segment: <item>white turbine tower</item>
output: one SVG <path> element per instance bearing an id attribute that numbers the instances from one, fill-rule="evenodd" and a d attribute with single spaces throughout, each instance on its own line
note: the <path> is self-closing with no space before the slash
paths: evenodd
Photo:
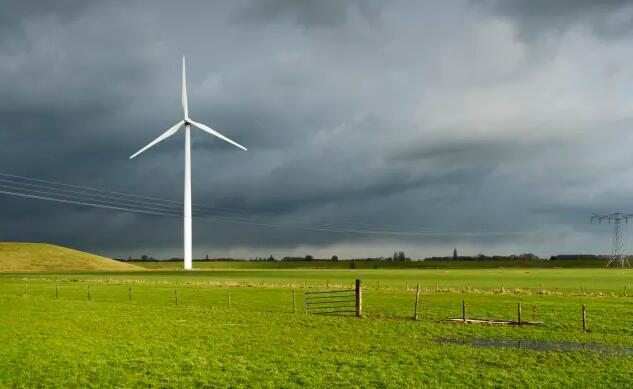
<path id="1" fill-rule="evenodd" d="M 185 58 L 183 55 L 182 62 L 182 103 L 184 119 L 176 124 L 130 157 L 131 159 L 165 139 L 175 134 L 184 123 L 185 129 L 185 148 L 184 191 L 184 210 L 183 214 L 184 220 L 184 269 L 188 270 L 192 269 L 192 205 L 191 182 L 191 161 L 190 138 L 190 129 L 192 125 L 202 130 L 242 149 L 247 150 L 246 148 L 203 124 L 195 122 L 189 118 L 188 110 L 186 80 Z"/>

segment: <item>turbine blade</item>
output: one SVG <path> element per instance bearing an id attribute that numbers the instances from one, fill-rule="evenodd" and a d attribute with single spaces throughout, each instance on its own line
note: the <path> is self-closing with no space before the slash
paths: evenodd
<path id="1" fill-rule="evenodd" d="M 195 122 L 196 121 L 189 120 L 191 124 L 192 124 L 202 130 L 208 132 L 208 133 L 217 137 L 229 143 L 233 144 L 233 145 L 246 151 L 248 149 L 247 148 L 228 138 L 216 131 L 203 124 Z"/>
<path id="2" fill-rule="evenodd" d="M 188 118 L 188 104 L 187 97 L 186 76 L 185 58 L 183 55 L 182 62 L 182 105 L 185 119 L 186 118 Z"/>
<path id="3" fill-rule="evenodd" d="M 154 140 L 144 147 L 128 158 L 131 159 L 135 157 L 156 144 L 169 137 L 175 134 L 178 130 L 184 123 L 184 121 L 180 121 L 175 125 L 162 134 Z"/>

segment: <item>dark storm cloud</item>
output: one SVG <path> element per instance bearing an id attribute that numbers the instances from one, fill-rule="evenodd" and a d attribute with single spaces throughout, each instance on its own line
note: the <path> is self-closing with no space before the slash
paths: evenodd
<path id="1" fill-rule="evenodd" d="M 514 19 L 528 36 L 537 36 L 543 33 L 553 32 L 561 32 L 573 25 L 585 26 L 593 29 L 600 34 L 608 35 L 614 38 L 623 33 L 630 33 L 633 28 L 633 3 L 629 0 L 608 0 L 604 1 L 576 0 L 551 1 L 543 0 L 529 1 L 513 0 L 484 0 L 484 4 L 493 10 Z"/>
<path id="2" fill-rule="evenodd" d="M 131 161 L 127 158 L 181 118 L 179 90 L 180 56 L 187 55 L 191 118 L 208 124 L 250 148 L 244 153 L 194 130 L 193 137 L 194 202 L 231 209 L 216 213 L 233 220 L 196 219 L 194 254 L 247 256 L 293 254 L 385 255 L 400 247 L 420 257 L 463 247 L 463 253 L 485 251 L 597 251 L 585 222 L 589 212 L 627 206 L 629 163 L 632 85 L 631 38 L 616 32 L 629 30 L 630 4 L 611 2 L 374 2 L 245 1 L 210 3 L 196 0 L 182 5 L 168 2 L 2 2 L 0 48 L 0 171 L 111 190 L 180 199 L 182 195 L 182 133 Z M 3 196 L 0 230 L 1 239 L 50 241 L 113 255 L 180 255 L 180 219 L 137 215 Z M 527 235 L 436 236 L 359 234 L 309 230 L 315 226 L 355 229 L 425 228 L 488 231 L 538 231 Z M 557 32 L 540 40 L 543 31 Z M 288 223 L 302 228 L 281 228 Z"/>
<path id="3" fill-rule="evenodd" d="M 246 5 L 238 9 L 235 15 L 236 20 L 242 20 L 246 22 L 260 22 L 269 23 L 286 21 L 308 27 L 324 27 L 329 28 L 341 26 L 348 20 L 352 13 L 356 13 L 365 17 L 375 17 L 379 3 L 374 1 L 350 1 L 344 2 L 333 0 L 327 0 L 318 2 L 283 0 L 263 0 Z"/>

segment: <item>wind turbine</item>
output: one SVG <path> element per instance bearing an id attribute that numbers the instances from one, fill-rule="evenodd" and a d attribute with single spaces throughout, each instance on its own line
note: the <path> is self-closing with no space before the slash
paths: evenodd
<path id="1" fill-rule="evenodd" d="M 190 127 L 194 126 L 229 143 L 243 150 L 247 150 L 245 147 L 203 124 L 196 122 L 189 118 L 187 98 L 185 59 L 183 55 L 182 62 L 182 103 L 184 119 L 173 126 L 154 140 L 131 156 L 130 160 L 158 143 L 175 134 L 184 124 L 185 128 L 185 167 L 184 171 L 185 175 L 184 180 L 184 210 L 183 214 L 184 220 L 184 270 L 192 270 L 192 204 L 191 181 L 191 161 L 190 138 Z"/>

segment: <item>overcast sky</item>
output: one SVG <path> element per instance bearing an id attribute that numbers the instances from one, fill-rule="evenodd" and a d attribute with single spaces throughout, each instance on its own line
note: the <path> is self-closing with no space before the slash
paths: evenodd
<path id="1" fill-rule="evenodd" d="M 222 208 L 223 219 L 194 219 L 194 255 L 242 257 L 296 255 L 356 257 L 388 255 L 398 249 L 415 258 L 451 254 L 454 246 L 463 254 L 533 252 L 540 255 L 610 251 L 610 226 L 588 224 L 591 212 L 633 211 L 633 2 L 623 1 L 304 1 L 286 0 L 170 2 L 146 1 L 0 1 L 0 172 L 71 184 L 182 201 L 183 138 L 182 131 L 132 161 L 128 157 L 180 119 L 180 57 L 186 54 L 190 115 L 250 148 L 246 153 L 199 131 L 193 131 L 193 203 Z M 0 240 L 51 242 L 112 256 L 182 256 L 182 223 L 179 218 L 137 214 L 0 195 Z M 627 250 L 633 252 L 633 230 L 626 230 Z"/>

